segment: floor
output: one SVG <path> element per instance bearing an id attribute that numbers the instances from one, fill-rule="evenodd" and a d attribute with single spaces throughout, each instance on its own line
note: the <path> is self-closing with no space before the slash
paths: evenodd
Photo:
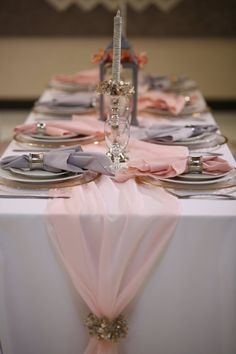
<path id="1" fill-rule="evenodd" d="M 0 152 L 3 151 L 8 142 L 12 138 L 13 134 L 13 128 L 17 125 L 23 123 L 30 111 L 20 110 L 0 110 Z M 216 120 L 222 132 L 228 139 L 228 143 L 233 154 L 236 158 L 236 111 L 215 111 L 213 113 Z"/>

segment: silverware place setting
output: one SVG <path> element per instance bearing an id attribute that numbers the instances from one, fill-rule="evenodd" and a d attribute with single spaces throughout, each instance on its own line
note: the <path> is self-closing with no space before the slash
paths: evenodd
<path id="1" fill-rule="evenodd" d="M 71 197 L 67 195 L 53 196 L 47 195 L 29 194 L 0 194 L 0 198 L 5 199 L 67 199 L 71 198 Z"/>
<path id="2" fill-rule="evenodd" d="M 189 193 L 183 194 L 179 192 L 167 189 L 166 190 L 167 192 L 172 195 L 178 198 L 179 199 L 213 199 L 232 200 L 236 200 L 236 196 L 234 195 L 229 194 L 225 193 L 206 193 L 202 192 L 198 193 Z"/>

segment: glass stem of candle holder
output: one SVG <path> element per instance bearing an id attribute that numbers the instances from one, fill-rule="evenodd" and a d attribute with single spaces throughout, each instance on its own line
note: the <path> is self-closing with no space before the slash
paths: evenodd
<path id="1" fill-rule="evenodd" d="M 120 162 L 124 162 L 124 158 L 123 153 L 128 143 L 129 139 L 129 120 L 122 117 L 120 117 L 120 96 L 110 96 L 110 113 L 107 118 L 104 129 L 106 142 L 108 149 L 107 155 L 111 158 L 112 163 L 110 167 L 113 172 L 119 171 L 124 168 L 124 165 Z"/>

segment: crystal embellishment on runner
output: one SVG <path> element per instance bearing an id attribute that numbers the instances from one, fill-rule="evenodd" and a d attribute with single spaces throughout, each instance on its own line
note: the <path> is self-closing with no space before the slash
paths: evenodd
<path id="1" fill-rule="evenodd" d="M 128 328 L 127 322 L 124 317 L 123 315 L 119 315 L 119 316 L 112 320 L 107 319 L 109 318 L 103 317 L 100 318 L 98 317 L 92 313 L 90 313 L 85 321 L 85 325 L 86 325 L 89 331 L 89 335 L 97 338 L 98 341 L 103 340 L 115 343 L 119 342 L 119 340 L 126 337 L 127 336 Z"/>

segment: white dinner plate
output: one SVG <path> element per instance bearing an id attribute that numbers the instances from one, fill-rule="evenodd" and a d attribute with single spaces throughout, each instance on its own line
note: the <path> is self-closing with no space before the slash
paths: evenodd
<path id="1" fill-rule="evenodd" d="M 197 86 L 196 82 L 192 80 L 186 78 L 185 80 L 177 80 L 176 82 L 172 82 L 172 83 L 168 89 L 167 87 L 167 91 L 172 92 L 179 93 L 177 92 L 183 91 L 187 92 L 188 91 L 196 90 Z"/>
<path id="2" fill-rule="evenodd" d="M 187 137 L 189 138 L 178 140 L 181 142 L 185 142 L 190 143 L 188 142 L 195 141 L 201 139 L 205 136 L 209 135 L 209 132 L 202 132 L 198 135 L 193 136 L 191 137 Z"/>
<path id="3" fill-rule="evenodd" d="M 180 140 L 172 143 L 175 144 L 181 144 L 179 143 L 191 145 L 199 144 L 199 142 L 210 142 L 214 140 L 217 134 L 218 137 L 218 134 L 209 132 L 205 132 L 200 135 L 199 136 Z"/>
<path id="4" fill-rule="evenodd" d="M 159 115 L 173 117 L 187 117 L 195 113 L 201 113 L 208 109 L 204 100 L 201 99 L 201 97 L 198 97 L 196 102 L 187 104 L 185 105 L 180 113 L 176 114 L 173 113 L 166 109 L 162 109 L 155 107 L 150 106 L 145 109 L 147 112 Z"/>
<path id="5" fill-rule="evenodd" d="M 46 140 L 53 140 L 51 141 L 61 139 L 65 140 L 63 139 L 68 139 L 77 137 L 78 139 L 79 135 L 78 133 L 72 133 L 61 135 L 52 135 L 54 136 L 43 134 L 39 134 L 33 133 L 35 134 L 29 134 L 29 136 L 30 136 L 37 139 Z"/>
<path id="6" fill-rule="evenodd" d="M 95 111 L 95 108 L 91 107 L 85 108 L 87 107 L 61 107 L 61 106 L 58 108 L 51 108 L 40 105 L 33 107 L 33 111 L 39 113 L 43 114 L 60 115 L 67 115 L 80 114 L 84 114 L 91 113 Z"/>
<path id="7" fill-rule="evenodd" d="M 207 136 L 212 133 L 206 132 L 208 133 L 204 132 L 197 136 L 191 137 L 184 139 L 176 141 L 168 140 L 167 139 L 165 140 L 162 138 L 155 137 L 151 139 L 144 139 L 145 142 L 145 140 L 148 142 L 155 142 L 158 144 L 176 145 L 180 145 L 182 143 L 183 145 L 190 144 L 191 144 L 192 141 L 198 141 L 199 143 L 199 140 Z M 161 140 L 162 139 L 164 140 Z"/>
<path id="8" fill-rule="evenodd" d="M 178 177 L 172 178 L 159 178 L 160 180 L 165 182 L 169 182 L 173 184 L 192 185 L 205 185 L 218 183 L 227 180 L 227 176 L 229 173 L 229 172 L 226 174 L 218 178 L 214 178 L 205 180 L 200 179 L 196 180 L 184 180 L 180 178 L 180 180 Z"/>
<path id="9" fill-rule="evenodd" d="M 76 134 L 76 136 L 72 137 L 65 138 L 64 136 L 56 137 L 55 137 L 51 139 L 44 139 L 44 136 L 38 137 L 26 134 L 22 134 L 18 134 L 18 137 L 21 135 L 24 141 L 24 137 L 28 142 L 29 138 L 32 143 L 36 142 L 40 143 L 41 142 L 54 142 L 58 143 L 71 142 L 79 143 L 87 140 L 89 141 L 97 138 L 96 137 L 95 135 L 82 135 Z"/>
<path id="10" fill-rule="evenodd" d="M 49 183 L 49 179 L 47 178 L 43 179 L 42 177 L 38 178 L 37 179 L 34 175 L 34 178 L 29 178 L 29 174 L 28 176 L 24 175 L 17 175 L 10 172 L 12 171 L 5 170 L 1 168 L 0 169 L 0 178 L 2 178 L 12 182 L 16 182 L 28 184 L 45 184 Z M 57 176 L 50 178 L 50 182 L 62 182 L 75 179 L 83 176 L 83 173 L 79 174 L 75 173 L 71 173 L 71 174 L 63 176 Z"/>
<path id="11" fill-rule="evenodd" d="M 48 179 L 53 179 L 61 177 L 65 178 L 64 177 L 67 175 L 71 173 L 67 171 L 59 172 L 53 172 L 41 170 L 23 170 L 15 168 L 11 168 L 10 170 L 13 174 L 23 177 L 21 176 L 33 179 L 41 180 Z"/>
<path id="12" fill-rule="evenodd" d="M 202 181 L 206 180 L 206 181 L 218 179 L 227 175 L 229 173 L 227 172 L 225 173 L 212 174 L 208 174 L 202 173 L 203 174 L 193 173 L 189 173 L 183 174 L 178 176 L 178 179 L 189 181 Z"/>
<path id="13" fill-rule="evenodd" d="M 96 85 L 87 84 L 71 83 L 64 83 L 56 80 L 52 80 L 49 82 L 49 86 L 56 89 L 67 92 L 91 91 L 91 90 L 95 89 Z"/>
<path id="14" fill-rule="evenodd" d="M 162 90 L 164 91 L 178 93 L 183 91 L 188 92 L 192 91 L 197 89 L 197 85 L 196 82 L 182 75 L 178 75 L 174 77 L 167 75 L 162 76 L 153 74 L 155 75 L 148 75 L 147 79 L 150 80 L 151 89 L 155 89 L 155 87 L 157 87 Z M 153 87 L 152 84 L 152 80 L 153 82 Z"/>
<path id="15" fill-rule="evenodd" d="M 171 142 L 166 142 L 160 141 L 156 139 L 150 140 L 148 141 L 150 142 L 162 145 L 168 145 L 185 146 L 190 148 L 188 149 L 197 149 L 211 147 L 224 144 L 227 140 L 224 136 L 216 133 L 204 133 L 201 135 L 196 139 L 192 140 L 185 139 L 187 140 L 183 140 Z"/>
<path id="16" fill-rule="evenodd" d="M 176 117 L 187 117 L 195 113 L 202 113 L 208 108 L 205 106 L 199 106 L 199 107 L 196 105 L 190 105 L 189 107 L 185 106 L 181 112 L 177 114 L 175 114 L 171 112 L 168 110 L 163 109 L 159 109 L 155 107 L 147 107 L 145 110 L 146 112 L 163 116 Z"/>

